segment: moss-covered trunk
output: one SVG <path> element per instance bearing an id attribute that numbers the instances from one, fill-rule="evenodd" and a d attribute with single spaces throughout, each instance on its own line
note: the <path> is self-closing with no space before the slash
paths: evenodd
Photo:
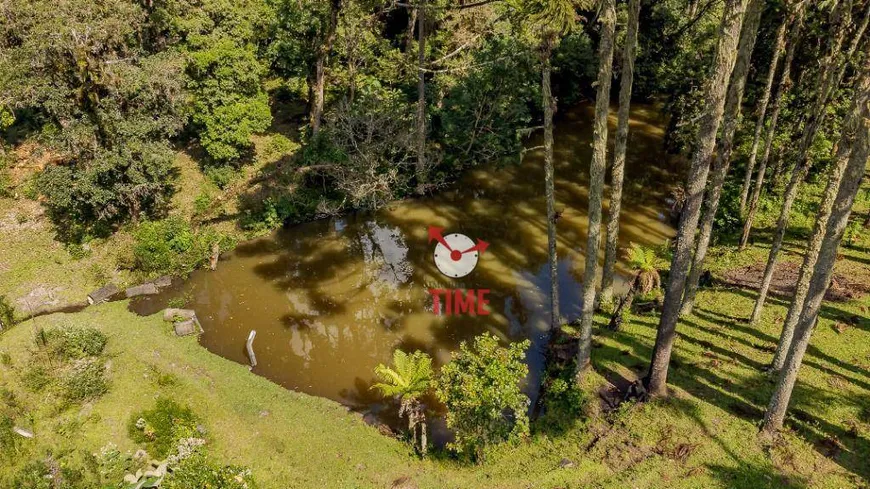
<path id="1" fill-rule="evenodd" d="M 617 258 L 617 251 L 626 152 L 629 127 L 630 108 L 639 23 L 641 0 L 630 0 L 628 8 L 628 23 L 622 59 L 617 129 L 616 130 L 611 179 L 611 188 L 606 229 L 605 257 L 602 278 L 601 301 L 608 302 L 612 301 L 614 271 Z"/>
<path id="2" fill-rule="evenodd" d="M 600 17 L 602 26 L 599 48 L 599 62 L 593 138 L 593 149 L 590 169 L 588 219 L 588 229 L 583 286 L 583 297 L 577 369 L 579 376 L 590 363 L 592 327 L 596 295 L 596 279 L 601 233 L 602 200 L 606 159 L 608 128 L 608 122 L 616 14 L 613 0 L 603 0 Z"/>
<path id="3" fill-rule="evenodd" d="M 686 186 L 686 199 L 680 219 L 674 255 L 670 269 L 667 289 L 650 368 L 649 387 L 650 393 L 655 396 L 665 396 L 667 376 L 671 353 L 676 335 L 676 327 L 692 254 L 694 239 L 700 215 L 701 205 L 717 134 L 722 117 L 728 84 L 736 59 L 738 41 L 748 0 L 726 0 L 719 30 L 717 46 L 711 74 L 706 89 L 706 103 Z"/>

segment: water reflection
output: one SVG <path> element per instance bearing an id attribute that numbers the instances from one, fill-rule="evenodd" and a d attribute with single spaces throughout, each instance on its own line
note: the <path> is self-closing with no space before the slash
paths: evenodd
<path id="1" fill-rule="evenodd" d="M 334 399 L 355 407 L 371 407 L 380 400 L 369 390 L 375 365 L 389 361 L 394 348 L 427 351 L 442 365 L 461 342 L 487 330 L 508 341 L 530 338 L 533 344 L 528 355 L 531 370 L 530 395 L 537 384 L 548 317 L 547 237 L 541 152 L 529 152 L 521 165 L 484 167 L 469 173 L 452 189 L 427 199 L 398 202 L 376 213 L 365 213 L 300 225 L 241 245 L 221 262 L 216 272 L 198 271 L 187 282 L 163 294 L 135 302 L 131 307 L 142 313 L 157 312 L 172 297 L 189 297 L 189 306 L 196 309 L 205 330 L 200 340 L 209 350 L 240 363 L 247 363 L 244 345 L 249 330 L 258 330 L 255 346 L 259 363 L 254 372 L 290 388 Z M 587 183 L 591 135 L 591 106 L 580 106 L 566 114 L 556 129 L 556 193 L 558 210 L 560 303 L 562 316 L 571 320 L 579 315 L 586 231 Z M 672 180 L 677 165 L 661 151 L 664 121 L 648 106 L 634 109 L 627 161 L 627 180 L 620 243 L 660 244 L 675 233 L 663 216 L 667 182 Z M 439 273 L 432 259 L 434 245 L 426 242 L 430 224 L 490 242 L 474 273 L 454 281 Z M 490 289 L 490 316 L 433 316 L 429 288 Z"/>

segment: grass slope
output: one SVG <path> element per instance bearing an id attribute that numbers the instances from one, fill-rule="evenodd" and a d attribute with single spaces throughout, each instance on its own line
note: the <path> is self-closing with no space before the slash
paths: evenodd
<path id="1" fill-rule="evenodd" d="M 10 364 L 0 364 L 0 387 L 12 392 L 29 414 L 15 421 L 32 428 L 37 435 L 18 456 L 0 465 L 0 482 L 31 460 L 73 449 L 94 453 L 110 442 L 124 450 L 136 448 L 125 431 L 132 414 L 151 407 L 159 394 L 191 406 L 207 427 L 211 453 L 218 461 L 250 466 L 262 488 L 475 488 L 664 488 L 858 488 L 870 486 L 870 317 L 870 297 L 825 305 L 795 391 L 785 434 L 772 442 L 758 439 L 755 433 L 775 381 L 761 371 L 771 358 L 787 302 L 773 297 L 758 327 L 750 327 L 741 320 L 750 314 L 755 292 L 717 285 L 700 291 L 694 313 L 681 321 L 669 380 L 673 395 L 667 400 L 641 404 L 627 403 L 613 412 L 602 411 L 596 391 L 611 384 L 623 386 L 645 371 L 655 337 L 656 315 L 631 315 L 619 333 L 603 330 L 604 317 L 599 317 L 593 359 L 596 373 L 588 379 L 589 403 L 587 416 L 565 431 L 540 430 L 525 444 L 494 448 L 481 466 L 468 466 L 444 457 L 418 461 L 404 443 L 384 436 L 336 403 L 287 390 L 249 373 L 245 367 L 211 354 L 190 338 L 176 339 L 158 316 L 143 318 L 128 312 L 123 302 L 97 306 L 76 314 L 44 316 L 19 325 L 0 335 L 0 353 L 10 354 Z M 58 410 L 44 407 L 42 394 L 30 392 L 21 385 L 21 373 L 32 348 L 34 327 L 94 326 L 108 334 L 110 392 L 94 402 Z M 50 229 L 6 219 L 5 226 L 20 226 L 0 237 L 0 293 L 16 297 L 36 283 L 73 292 L 91 285 L 87 263 L 108 266 L 99 252 L 79 262 L 51 238 Z M 728 244 L 712 249 L 710 262 L 715 276 L 733 267 L 765 259 L 767 245 L 762 242 L 739 254 Z M 870 238 L 865 233 L 843 250 L 839 270 L 850 277 L 870 273 Z M 795 260 L 811 220 L 798 218 L 784 259 Z M 36 210 L 4 202 L 6 215 Z M 819 187 L 809 186 L 801 201 L 811 202 Z M 866 199 L 857 207 L 862 216 L 868 208 Z"/>

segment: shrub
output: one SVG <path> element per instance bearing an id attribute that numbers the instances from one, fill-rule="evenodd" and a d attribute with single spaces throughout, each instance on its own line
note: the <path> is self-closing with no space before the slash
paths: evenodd
<path id="1" fill-rule="evenodd" d="M 0 415 L 0 455 L 1 455 L 8 459 L 12 458 L 17 450 L 18 444 L 18 436 L 13 432 L 14 422 L 10 417 L 4 415 Z"/>
<path id="2" fill-rule="evenodd" d="M 79 242 L 88 236 L 102 236 L 110 234 L 120 224 L 128 220 L 157 215 L 164 209 L 174 189 L 173 184 L 176 173 L 174 166 L 174 155 L 167 142 L 150 142 L 138 144 L 121 145 L 113 150 L 98 149 L 92 161 L 65 165 L 48 166 L 37 178 L 36 187 L 61 238 L 67 242 Z"/>
<path id="3" fill-rule="evenodd" d="M 135 442 L 146 445 L 149 453 L 158 458 L 163 458 L 169 455 L 179 440 L 196 435 L 198 419 L 190 408 L 178 404 L 174 401 L 166 398 L 158 398 L 153 409 L 144 411 L 132 417 L 128 425 L 128 433 Z"/>
<path id="4" fill-rule="evenodd" d="M 104 333 L 94 328 L 86 327 L 84 328 L 67 328 L 53 329 L 45 331 L 43 336 L 52 354 L 58 357 L 70 359 L 80 359 L 90 356 L 99 356 L 103 351 L 107 342 L 107 338 Z"/>
<path id="5" fill-rule="evenodd" d="M 524 362 L 525 349 L 529 346 L 528 340 L 505 347 L 499 346 L 497 338 L 486 333 L 475 338 L 471 347 L 465 341 L 461 344 L 459 353 L 454 353 L 451 361 L 443 367 L 436 388 L 436 395 L 447 407 L 447 425 L 455 431 L 456 441 L 448 446 L 461 454 L 480 460 L 487 445 L 519 439 L 529 434 L 529 425 L 527 411 L 530 401 L 519 387 L 529 371 Z"/>
<path id="6" fill-rule="evenodd" d="M 213 201 L 212 195 L 208 191 L 202 190 L 197 196 L 194 201 L 194 213 L 197 215 L 201 215 L 205 213 L 210 207 Z"/>
<path id="7" fill-rule="evenodd" d="M 165 489 L 181 489 L 200 488 L 223 489 L 253 489 L 257 487 L 249 468 L 234 466 L 218 466 L 212 463 L 202 454 L 194 454 L 183 461 L 165 480 L 161 487 Z"/>
<path id="8" fill-rule="evenodd" d="M 21 382 L 26 388 L 34 392 L 37 392 L 43 389 L 50 384 L 51 384 L 53 379 L 51 373 L 48 368 L 41 364 L 32 362 L 26 367 L 21 376 Z"/>
<path id="9" fill-rule="evenodd" d="M 63 397 L 70 401 L 83 401 L 95 399 L 108 392 L 108 382 L 105 376 L 105 369 L 104 365 L 95 359 L 79 360 L 65 376 L 62 383 Z"/>
<path id="10" fill-rule="evenodd" d="M 553 366 L 548 370 L 544 383 L 546 387 L 543 393 L 542 405 L 543 404 L 542 414 L 537 421 L 537 425 L 547 431 L 561 433 L 570 429 L 581 415 L 587 400 L 585 394 L 572 377 L 575 371 L 575 363 L 570 361 L 568 366 Z"/>
<path id="11" fill-rule="evenodd" d="M 220 189 L 224 189 L 229 186 L 230 183 L 237 178 L 240 174 L 239 170 L 229 165 L 225 165 L 221 166 L 207 166 L 204 170 L 205 176 Z"/>
<path id="12" fill-rule="evenodd" d="M 190 272 L 207 261 L 211 254 L 212 245 L 218 243 L 223 250 L 232 244 L 228 238 L 211 229 L 194 231 L 189 224 L 179 217 L 173 217 L 163 220 L 143 223 L 134 232 L 134 262 L 136 267 L 143 271 L 154 274 L 173 272 Z"/>
<path id="13" fill-rule="evenodd" d="M 8 300 L 4 295 L 0 295 L 0 331 L 4 330 L 12 326 L 15 322 L 15 314 L 14 307 L 10 304 Z"/>

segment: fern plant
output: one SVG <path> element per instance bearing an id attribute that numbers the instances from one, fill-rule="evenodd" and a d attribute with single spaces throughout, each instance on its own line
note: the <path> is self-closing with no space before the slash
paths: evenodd
<path id="1" fill-rule="evenodd" d="M 425 353 L 419 351 L 409 354 L 401 350 L 395 350 L 393 354 L 393 363 L 392 367 L 380 364 L 375 368 L 375 375 L 380 382 L 375 383 L 371 388 L 379 391 L 386 397 L 398 398 L 400 402 L 399 417 L 408 416 L 409 430 L 412 442 L 424 457 L 427 451 L 427 432 L 424 406 L 421 399 L 431 387 L 433 374 L 431 357 Z M 417 442 L 418 438 L 417 433 L 419 428 L 419 446 Z"/>
<path id="2" fill-rule="evenodd" d="M 634 276 L 631 282 L 629 289 L 620 301 L 612 316 L 608 328 L 615 331 L 619 329 L 624 318 L 631 309 L 634 298 L 637 294 L 648 295 L 651 291 L 659 289 L 661 285 L 661 279 L 659 268 L 666 265 L 654 249 L 641 246 L 632 242 L 626 255 L 626 259 L 629 266 L 634 272 Z"/>

